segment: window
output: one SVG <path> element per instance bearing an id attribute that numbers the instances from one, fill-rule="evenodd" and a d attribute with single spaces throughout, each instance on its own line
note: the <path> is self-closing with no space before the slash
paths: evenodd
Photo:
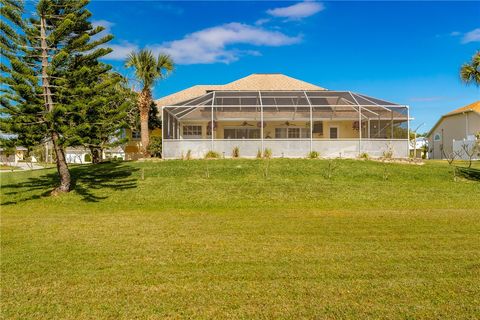
<path id="1" fill-rule="evenodd" d="M 321 135 L 323 135 L 323 122 L 321 121 L 315 121 L 313 124 L 313 133 L 317 133 Z"/>
<path id="2" fill-rule="evenodd" d="M 329 129 L 330 135 L 330 139 L 338 139 L 338 128 L 336 127 L 330 127 Z"/>
<path id="3" fill-rule="evenodd" d="M 141 139 L 141 132 L 136 130 L 132 130 L 132 138 L 133 140 L 137 140 Z"/>
<path id="4" fill-rule="evenodd" d="M 184 125 L 183 128 L 183 138 L 188 139 L 197 139 L 202 138 L 202 126 L 198 125 Z"/>
<path id="5" fill-rule="evenodd" d="M 287 128 L 275 128 L 275 138 L 280 139 L 288 139 L 305 138 L 309 138 L 310 136 L 310 132 L 309 128 L 295 128 L 289 127 Z"/>
<path id="6" fill-rule="evenodd" d="M 224 131 L 224 139 L 259 139 L 260 137 L 260 129 L 258 128 L 245 128 L 241 127 L 243 128 L 225 128 Z"/>
<path id="7" fill-rule="evenodd" d="M 439 133 L 438 133 L 434 135 L 434 141 L 440 141 L 441 139 L 441 137 Z"/>

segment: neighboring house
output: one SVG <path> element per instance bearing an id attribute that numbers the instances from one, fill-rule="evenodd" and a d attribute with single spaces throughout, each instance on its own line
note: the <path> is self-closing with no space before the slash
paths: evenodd
<path id="1" fill-rule="evenodd" d="M 458 151 L 459 141 L 475 141 L 475 135 L 480 132 L 480 101 L 478 101 L 455 110 L 446 114 L 441 117 L 428 134 L 429 144 L 429 158 L 434 159 L 443 159 L 451 157 L 454 151 Z M 456 150 L 454 150 L 454 141 L 457 141 L 456 146 L 457 144 Z"/>
<path id="2" fill-rule="evenodd" d="M 127 129 L 125 133 L 128 141 L 125 146 L 124 155 L 124 160 L 135 160 L 143 157 L 143 154 L 140 153 L 141 141 L 140 131 L 134 131 Z M 150 137 L 161 137 L 162 132 L 160 128 L 156 128 L 158 129 L 150 130 Z"/>
<path id="3" fill-rule="evenodd" d="M 333 91 L 280 74 L 254 74 L 225 85 L 203 85 L 195 86 L 157 100 L 156 104 L 162 111 L 163 158 L 179 158 L 188 153 L 193 157 L 202 158 L 208 151 L 213 150 L 226 157 L 230 157 L 234 148 L 239 147 L 241 157 L 255 157 L 259 150 L 270 149 L 274 157 L 306 157 L 310 151 L 318 151 L 322 157 L 357 157 L 362 153 L 367 153 L 373 157 L 379 157 L 385 154 L 391 154 L 395 157 L 408 157 L 409 151 L 408 131 L 409 127 L 409 107 L 348 91 Z M 131 149 L 127 147 L 127 157 Z"/>
<path id="4" fill-rule="evenodd" d="M 13 154 L 9 154 L 7 153 L 7 149 L 3 148 L 0 148 L 0 159 L 1 163 L 8 164 L 16 164 L 16 163 L 25 159 L 26 151 L 27 153 L 28 149 L 20 146 L 15 148 L 15 152 Z"/>
<path id="5" fill-rule="evenodd" d="M 67 163 L 79 163 L 77 164 L 91 163 L 92 159 L 90 150 L 86 148 L 82 147 L 68 147 L 65 151 L 65 155 Z M 119 146 L 111 148 L 105 149 L 103 150 L 102 159 L 106 160 L 107 159 L 120 159 L 125 160 L 126 156 L 124 150 Z"/>
<path id="6" fill-rule="evenodd" d="M 415 142 L 412 138 L 409 145 L 410 157 L 421 158 L 423 157 L 424 151 L 428 146 L 428 139 L 425 137 L 419 137 L 415 139 Z M 426 157 L 428 157 L 428 153 L 427 151 Z M 415 151 L 416 153 L 415 157 L 414 155 Z"/>
<path id="7" fill-rule="evenodd" d="M 67 147 L 65 151 L 65 156 L 67 164 L 68 163 L 75 163 L 80 164 L 89 163 L 91 162 L 91 158 L 90 151 L 87 149 L 83 147 Z"/>

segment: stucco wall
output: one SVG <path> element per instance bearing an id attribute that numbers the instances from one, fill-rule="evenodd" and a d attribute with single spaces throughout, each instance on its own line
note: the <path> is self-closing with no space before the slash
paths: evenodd
<path id="1" fill-rule="evenodd" d="M 457 114 L 445 117 L 441 121 L 434 129 L 429 136 L 429 156 L 433 159 L 441 159 L 449 156 L 453 150 L 453 140 L 461 140 L 466 139 L 468 135 L 473 135 L 480 131 L 480 114 L 473 112 L 468 112 L 463 114 Z M 437 133 L 440 137 L 440 140 L 436 142 L 434 138 Z M 444 151 L 442 153 L 442 146 Z"/>
<path id="2" fill-rule="evenodd" d="M 338 134 L 340 139 L 359 138 L 359 131 L 353 129 L 353 121 L 323 121 L 323 134 L 314 133 L 313 138 L 323 138 L 327 139 L 330 138 L 329 133 L 329 127 L 338 127 Z M 270 137 L 271 138 L 275 138 L 275 128 L 285 128 L 289 127 L 296 128 L 308 128 L 309 123 L 305 121 L 289 121 L 289 126 L 286 125 L 285 121 L 267 121 L 264 130 L 264 138 Z M 242 121 L 227 122 L 217 122 L 217 126 L 215 130 L 215 139 L 224 139 L 224 131 L 225 127 L 244 127 L 244 122 Z M 208 122 L 198 123 L 200 122 L 185 122 L 180 126 L 187 125 L 202 125 L 202 138 L 205 139 L 210 138 L 207 135 L 207 128 Z M 247 122 L 254 126 L 245 126 L 247 128 L 257 128 L 257 121 L 249 121 Z M 182 129 L 180 131 L 182 135 Z"/>

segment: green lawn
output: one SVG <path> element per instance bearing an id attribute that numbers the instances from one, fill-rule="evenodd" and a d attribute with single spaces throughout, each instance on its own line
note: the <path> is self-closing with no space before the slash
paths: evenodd
<path id="1" fill-rule="evenodd" d="M 65 196 L 47 197 L 56 173 L 53 169 L 1 174 L 2 191 L 1 256 L 2 317 L 10 319 L 155 319 L 174 318 L 229 319 L 313 318 L 344 319 L 358 318 L 417 319 L 480 319 L 480 182 L 463 179 L 453 180 L 452 168 L 442 162 L 432 162 L 422 166 L 348 160 L 336 161 L 331 179 L 327 179 L 329 162 L 324 160 L 299 160 L 277 159 L 268 161 L 254 160 L 171 161 L 138 163 L 113 163 L 72 168 L 77 183 L 75 191 Z"/>

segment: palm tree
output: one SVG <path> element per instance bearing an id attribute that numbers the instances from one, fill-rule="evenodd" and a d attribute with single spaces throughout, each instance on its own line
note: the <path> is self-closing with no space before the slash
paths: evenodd
<path id="1" fill-rule="evenodd" d="M 125 64 L 127 68 L 134 67 L 135 71 L 135 76 L 142 85 L 142 89 L 139 95 L 138 106 L 140 115 L 141 133 L 141 151 L 145 156 L 148 155 L 147 149 L 149 142 L 149 129 L 148 125 L 149 121 L 149 110 L 152 103 L 152 88 L 156 80 L 161 79 L 165 79 L 174 68 L 174 63 L 169 55 L 160 54 L 157 59 L 150 50 L 143 49 L 139 51 L 130 53 Z"/>
<path id="2" fill-rule="evenodd" d="M 460 72 L 460 77 L 463 82 L 467 84 L 475 84 L 476 86 L 480 86 L 480 51 L 477 51 L 470 61 L 470 63 L 466 63 L 462 65 Z"/>

